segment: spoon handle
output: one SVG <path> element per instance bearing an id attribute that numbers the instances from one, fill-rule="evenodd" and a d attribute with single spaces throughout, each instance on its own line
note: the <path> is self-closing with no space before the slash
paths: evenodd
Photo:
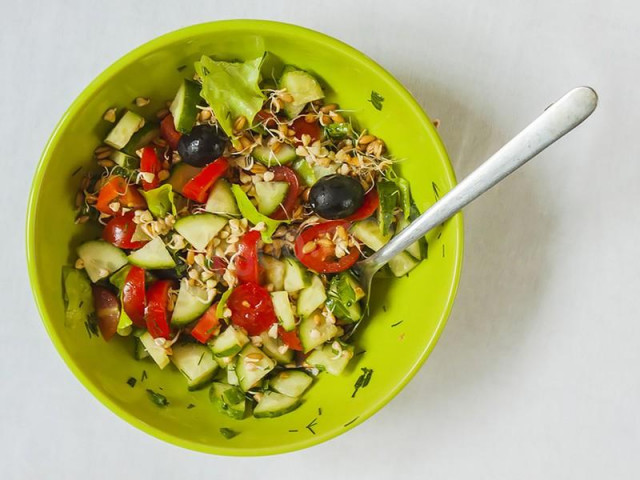
<path id="1" fill-rule="evenodd" d="M 549 107 L 536 119 L 473 172 L 463 180 L 377 252 L 362 262 L 367 264 L 368 269 L 375 271 L 432 229 L 452 216 L 472 201 L 495 185 L 553 143 L 584 121 L 596 108 L 598 98 L 596 92 L 589 87 L 579 87 L 570 91 Z"/>

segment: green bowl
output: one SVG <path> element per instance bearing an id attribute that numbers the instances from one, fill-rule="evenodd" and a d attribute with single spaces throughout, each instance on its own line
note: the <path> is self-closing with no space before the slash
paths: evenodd
<path id="1" fill-rule="evenodd" d="M 188 392 L 181 374 L 170 367 L 162 372 L 153 364 L 133 359 L 131 342 L 119 339 L 107 343 L 98 337 L 89 338 L 84 327 L 65 328 L 61 283 L 61 267 L 72 262 L 76 245 L 96 233 L 74 223 L 74 198 L 81 175 L 77 169 L 93 168 L 92 152 L 105 136 L 108 126 L 100 117 L 110 106 L 129 107 L 136 96 L 149 97 L 154 101 L 140 112 L 155 112 L 166 99 L 172 98 L 183 76 L 178 67 L 191 64 L 204 53 L 227 59 L 253 58 L 264 47 L 286 61 L 317 74 L 328 87 L 329 100 L 352 112 L 359 124 L 385 140 L 394 157 L 401 159 L 400 170 L 409 181 L 417 204 L 422 211 L 434 203 L 438 195 L 451 189 L 456 180 L 443 146 L 429 118 L 405 88 L 386 71 L 362 53 L 330 37 L 296 26 L 268 21 L 236 20 L 195 25 L 157 38 L 126 55 L 100 74 L 76 99 L 57 125 L 44 151 L 33 182 L 27 217 L 27 252 L 30 278 L 37 305 L 52 341 L 71 370 L 102 403 L 126 421 L 152 435 L 185 448 L 221 455 L 264 455 L 292 451 L 323 442 L 357 426 L 386 404 L 414 375 L 433 348 L 445 324 L 453 302 L 460 274 L 463 243 L 462 216 L 457 215 L 429 237 L 428 259 L 405 278 L 377 281 L 373 289 L 372 314 L 355 339 L 357 355 L 347 372 L 337 378 L 322 374 L 297 411 L 279 418 L 233 420 L 217 412 L 208 401 L 208 391 Z M 163 409 L 150 402 L 146 389 L 162 392 L 171 403 Z M 364 368 L 373 370 L 369 383 L 354 394 L 354 387 Z M 384 96 L 383 107 L 379 112 L 370 101 L 372 90 Z M 228 440 L 220 431 L 224 426 L 240 433 Z M 138 380 L 133 388 L 126 382 L 131 376 Z"/>

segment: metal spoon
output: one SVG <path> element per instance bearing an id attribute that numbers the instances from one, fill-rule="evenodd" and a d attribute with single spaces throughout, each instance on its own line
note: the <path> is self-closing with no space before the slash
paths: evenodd
<path id="1" fill-rule="evenodd" d="M 570 91 L 546 109 L 541 115 L 486 161 L 379 250 L 366 259 L 359 261 L 353 268 L 366 292 L 367 312 L 372 279 L 376 272 L 396 255 L 404 250 L 432 229 L 442 223 L 524 164 L 581 123 L 596 109 L 598 98 L 596 93 L 591 87 L 579 87 Z"/>

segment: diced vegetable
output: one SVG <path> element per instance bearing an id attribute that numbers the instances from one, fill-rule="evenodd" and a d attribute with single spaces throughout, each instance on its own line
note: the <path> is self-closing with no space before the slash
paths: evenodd
<path id="1" fill-rule="evenodd" d="M 200 85 L 192 80 L 184 79 L 170 107 L 171 114 L 173 115 L 175 129 L 179 132 L 184 133 L 189 133 L 195 123 L 198 112 L 197 106 L 200 100 Z"/>
<path id="2" fill-rule="evenodd" d="M 132 135 L 130 140 L 122 149 L 123 153 L 131 156 L 135 156 L 138 150 L 148 145 L 156 138 L 157 138 L 160 132 L 159 126 L 155 123 L 149 122 L 145 122 L 143 126 L 136 132 Z"/>
<path id="3" fill-rule="evenodd" d="M 145 268 L 154 269 L 174 268 L 176 264 L 173 258 L 167 249 L 164 243 L 160 237 L 156 237 L 138 250 L 131 253 L 128 257 L 129 263 Z"/>
<path id="4" fill-rule="evenodd" d="M 288 292 L 284 291 L 277 291 L 270 294 L 273 302 L 274 310 L 279 322 L 286 331 L 294 330 L 296 326 L 296 322 L 292 306 L 291 305 Z"/>
<path id="5" fill-rule="evenodd" d="M 211 387 L 210 392 L 210 400 L 217 408 L 220 412 L 230 416 L 232 418 L 240 420 L 244 418 L 246 407 L 246 399 L 244 393 L 238 387 L 218 382 L 214 382 Z"/>
<path id="6" fill-rule="evenodd" d="M 313 379 L 311 376 L 299 370 L 290 370 L 281 372 L 272 378 L 269 383 L 270 388 L 279 393 L 291 397 L 299 397 L 311 386 Z"/>
<path id="7" fill-rule="evenodd" d="M 154 338 L 149 332 L 145 332 L 144 334 L 139 337 L 139 341 L 143 346 L 145 350 L 154 361 L 158 365 L 160 369 L 164 369 L 170 362 L 169 357 L 164 347 L 160 346 L 156 343 Z"/>
<path id="8" fill-rule="evenodd" d="M 243 391 L 248 391 L 255 386 L 275 367 L 276 363 L 258 348 L 251 344 L 247 344 L 238 355 L 236 366 L 236 373 L 238 377 L 239 384 Z"/>
<path id="9" fill-rule="evenodd" d="M 208 309 L 212 302 L 213 297 L 208 295 L 206 289 L 196 286 L 191 286 L 186 278 L 183 278 L 180 285 L 180 288 L 171 319 L 171 324 L 178 327 L 186 325 L 198 318 Z"/>
<path id="10" fill-rule="evenodd" d="M 248 337 L 238 329 L 231 325 L 215 339 L 210 345 L 212 351 L 216 357 L 231 357 L 238 353 L 249 341 Z"/>
<path id="11" fill-rule="evenodd" d="M 207 213 L 191 215 L 180 218 L 174 225 L 175 230 L 181 235 L 198 251 L 204 251 L 209 243 L 227 223 L 227 219 L 223 217 Z"/>
<path id="12" fill-rule="evenodd" d="M 352 345 L 348 345 L 338 342 L 334 342 L 331 345 L 327 344 L 317 348 L 307 357 L 307 363 L 315 367 L 334 375 L 340 375 L 344 370 L 352 357 L 354 353 L 354 349 Z"/>
<path id="13" fill-rule="evenodd" d="M 121 149 L 129 142 L 131 138 L 145 123 L 144 119 L 139 115 L 131 111 L 126 111 L 104 140 L 105 143 L 117 150 Z"/>
<path id="14" fill-rule="evenodd" d="M 266 391 L 254 409 L 253 414 L 255 418 L 274 418 L 291 412 L 299 407 L 301 403 L 301 399 L 280 394 L 275 392 Z"/>
<path id="15" fill-rule="evenodd" d="M 289 188 L 289 184 L 286 182 L 259 182 L 255 184 L 256 194 L 256 198 L 258 202 L 258 211 L 264 215 L 271 215 L 286 198 Z"/>
<path id="16" fill-rule="evenodd" d="M 241 214 L 245 218 L 254 225 L 256 225 L 261 222 L 265 224 L 266 229 L 261 231 L 262 240 L 266 243 L 272 243 L 271 237 L 280 224 L 281 222 L 272 219 L 258 212 L 247 196 L 245 192 L 241 189 L 239 185 L 234 184 L 231 188 Z"/>
<path id="17" fill-rule="evenodd" d="M 216 181 L 210 192 L 205 208 L 206 211 L 214 214 L 226 216 L 238 216 L 240 213 L 228 181 L 222 178 Z"/>
<path id="18" fill-rule="evenodd" d="M 337 317 L 346 322 L 356 322 L 360 320 L 362 316 L 362 311 L 359 300 L 364 297 L 364 292 L 362 288 L 356 281 L 352 274 L 348 272 L 342 272 L 332 278 L 328 292 L 327 306 L 333 313 Z"/>
<path id="19" fill-rule="evenodd" d="M 74 327 L 87 321 L 94 311 L 93 298 L 91 284 L 85 272 L 74 268 L 65 266 L 62 270 L 63 287 L 65 307 L 65 326 L 70 327 Z"/>
<path id="20" fill-rule="evenodd" d="M 127 262 L 127 256 L 118 248 L 108 243 L 100 240 L 86 242 L 78 247 L 77 252 L 84 265 L 85 270 L 90 279 L 94 283 L 103 278 L 107 277 L 124 266 Z"/>
<path id="21" fill-rule="evenodd" d="M 270 148 L 266 146 L 257 146 L 252 150 L 251 154 L 254 159 L 268 167 L 279 165 L 285 165 L 297 159 L 298 158 L 293 147 L 286 144 L 281 144 L 280 148 L 275 152 Z"/>
<path id="22" fill-rule="evenodd" d="M 141 192 L 145 199 L 149 210 L 155 218 L 164 218 L 170 213 L 175 216 L 176 214 L 176 208 L 174 202 L 174 197 L 172 188 L 170 184 L 164 184 L 157 188 Z"/>
<path id="23" fill-rule="evenodd" d="M 286 365 L 292 362 L 294 353 L 279 337 L 274 338 L 269 335 L 268 332 L 264 332 L 260 335 L 262 342 L 262 349 L 268 356 L 280 364 Z"/>
<path id="24" fill-rule="evenodd" d="M 206 346 L 192 343 L 173 346 L 171 360 L 182 374 L 186 377 L 189 390 L 196 390 L 204 387 L 212 381 L 214 375 L 218 368 L 218 364 L 214 360 L 211 352 Z"/>
<path id="25" fill-rule="evenodd" d="M 284 287 L 285 263 L 284 262 L 269 255 L 261 255 L 259 262 L 263 269 L 264 279 L 261 284 L 268 285 L 272 285 L 273 290 L 282 290 Z"/>
<path id="26" fill-rule="evenodd" d="M 297 314 L 301 317 L 307 317 L 317 309 L 322 306 L 327 298 L 324 286 L 319 276 L 313 275 L 311 279 L 310 285 L 302 290 L 299 295 L 297 305 Z"/>
<path id="27" fill-rule="evenodd" d="M 318 82 L 313 76 L 306 72 L 301 70 L 287 70 L 282 76 L 279 81 L 280 87 L 286 89 L 288 93 L 293 96 L 293 102 L 289 103 L 285 105 L 285 113 L 290 118 L 296 117 L 303 109 L 307 103 L 324 98 L 324 93 Z"/>
<path id="28" fill-rule="evenodd" d="M 333 339 L 338 333 L 338 328 L 328 319 L 319 312 L 315 312 L 302 320 L 299 326 L 299 335 L 305 353 L 310 351 L 329 340 Z"/>
<path id="29" fill-rule="evenodd" d="M 304 288 L 310 284 L 309 275 L 305 268 L 293 257 L 286 257 L 285 260 L 284 289 L 288 292 L 296 292 Z"/>

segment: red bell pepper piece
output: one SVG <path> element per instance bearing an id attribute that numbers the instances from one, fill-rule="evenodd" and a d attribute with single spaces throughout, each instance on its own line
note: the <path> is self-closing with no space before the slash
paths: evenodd
<path id="1" fill-rule="evenodd" d="M 110 177 L 100 190 L 98 196 L 95 206 L 99 212 L 109 215 L 122 214 L 121 208 L 116 212 L 110 208 L 111 203 L 117 202 L 123 207 L 134 209 L 141 209 L 146 208 L 146 202 L 135 186 L 131 185 L 121 176 L 116 175 Z"/>
<path id="2" fill-rule="evenodd" d="M 150 181 L 146 181 L 143 176 L 142 181 L 142 188 L 146 191 L 159 187 L 160 182 L 158 174 L 162 168 L 161 162 L 158 158 L 155 148 L 148 146 L 143 149 L 140 165 L 140 172 L 153 174 L 153 179 Z"/>
<path id="3" fill-rule="evenodd" d="M 176 150 L 178 148 L 178 144 L 182 134 L 175 129 L 174 120 L 173 116 L 169 114 L 161 121 L 160 126 L 160 134 L 163 139 L 168 143 L 172 150 Z"/>
<path id="4" fill-rule="evenodd" d="M 235 258 L 235 263 L 236 273 L 239 281 L 243 283 L 248 282 L 258 283 L 259 279 L 258 248 L 258 242 L 261 237 L 259 232 L 255 230 L 251 230 L 244 235 L 238 244 L 237 256 Z"/>
<path id="5" fill-rule="evenodd" d="M 206 343 L 209 339 L 212 336 L 219 330 L 219 321 L 216 312 L 218 304 L 215 303 L 203 314 L 191 331 L 191 336 L 201 343 Z"/>
<path id="6" fill-rule="evenodd" d="M 213 185 L 220 177 L 224 175 L 228 167 L 228 162 L 226 158 L 220 157 L 205 167 L 194 177 L 185 184 L 182 191 L 182 195 L 199 203 L 207 202 L 208 194 Z"/>
<path id="7" fill-rule="evenodd" d="M 170 334 L 168 306 L 169 294 L 169 290 L 172 286 L 171 280 L 159 280 L 152 284 L 147 291 L 147 303 L 145 309 L 145 323 L 150 334 L 155 338 L 161 337 L 167 339 L 169 338 Z"/>

